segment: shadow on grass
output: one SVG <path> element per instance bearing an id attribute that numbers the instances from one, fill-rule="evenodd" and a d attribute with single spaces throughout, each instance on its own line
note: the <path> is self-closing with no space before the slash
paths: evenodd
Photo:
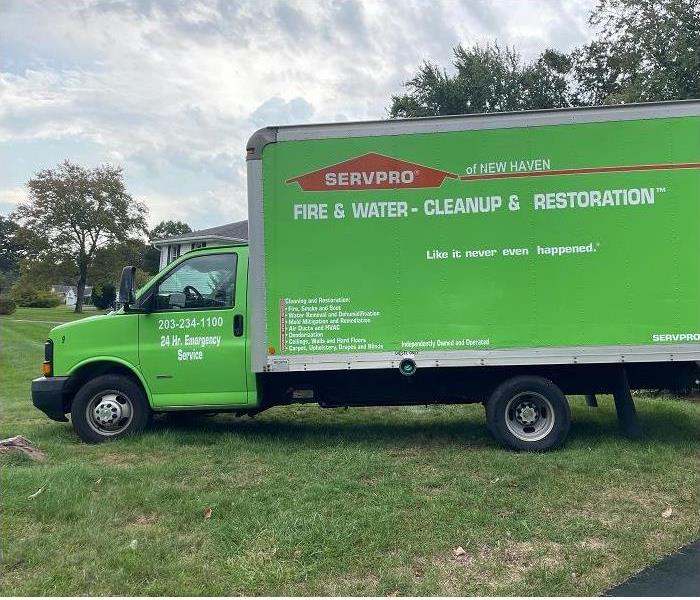
<path id="1" fill-rule="evenodd" d="M 334 415 L 326 415 L 324 410 L 311 408 L 308 412 L 281 414 L 279 406 L 256 418 L 236 418 L 231 415 L 199 416 L 174 423 L 163 417 L 156 419 L 151 427 L 154 432 L 178 432 L 183 444 L 215 444 L 220 437 L 233 434 L 255 441 L 303 441 L 305 445 L 324 446 L 333 443 L 359 443 L 385 447 L 402 447 L 413 445 L 492 447 L 498 446 L 488 432 L 484 418 L 473 410 L 466 418 L 459 415 L 458 408 L 442 413 L 401 411 L 381 409 L 364 409 L 360 412 L 345 413 L 333 408 Z M 630 444 L 658 443 L 671 447 L 679 447 L 698 443 L 700 429 L 697 420 L 689 419 L 686 412 L 674 409 L 667 404 L 652 411 L 640 410 L 640 420 L 644 434 L 639 441 L 628 440 Z M 596 409 L 579 408 L 573 415 L 569 443 L 589 446 L 621 438 L 614 409 L 606 406 Z"/>
<path id="2" fill-rule="evenodd" d="M 215 444 L 220 437 L 234 434 L 254 442 L 266 441 L 293 442 L 303 442 L 306 447 L 313 446 L 323 447 L 340 443 L 402 448 L 408 445 L 465 446 L 463 445 L 496 446 L 489 435 L 484 423 L 452 417 L 438 422 L 417 417 L 403 416 L 399 422 L 395 417 L 388 418 L 379 412 L 373 417 L 369 411 L 364 413 L 362 420 L 337 418 L 330 419 L 314 416 L 298 420 L 291 414 L 286 418 L 276 416 L 272 419 L 224 416 L 195 418 L 191 421 L 171 423 L 166 418 L 154 420 L 151 431 L 160 432 L 170 431 L 179 433 L 183 444 Z"/>

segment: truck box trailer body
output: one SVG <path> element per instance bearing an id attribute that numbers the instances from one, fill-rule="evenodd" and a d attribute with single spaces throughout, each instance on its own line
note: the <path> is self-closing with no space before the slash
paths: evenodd
<path id="1" fill-rule="evenodd" d="M 252 290 L 254 371 L 378 368 L 394 368 L 397 358 L 412 353 L 419 367 L 544 363 L 699 360 L 700 354 L 700 126 L 697 103 L 687 103 L 337 125 L 280 128 L 260 133 L 248 164 L 252 273 L 262 278 Z"/>
<path id="2" fill-rule="evenodd" d="M 241 246 L 192 252 L 167 268 L 132 299 L 127 280 L 122 296 L 127 308 L 106 319 L 135 318 L 134 356 L 120 363 L 142 390 L 150 410 L 215 409 L 252 413 L 277 404 L 312 401 L 328 406 L 484 401 L 491 430 L 499 440 L 514 448 L 543 449 L 562 443 L 569 425 L 565 393 L 614 392 L 620 419 L 629 432 L 636 428 L 629 387 L 681 387 L 696 381 L 700 354 L 700 101 L 638 105 L 388 121 L 266 128 L 254 134 L 247 147 L 250 249 Z M 60 417 L 71 410 L 71 398 L 94 377 L 90 369 L 61 390 Z M 82 350 L 62 366 L 65 378 L 91 362 Z M 231 293 L 215 286 L 203 293 L 196 288 L 213 273 L 233 286 Z M 235 363 L 235 381 L 222 385 L 215 377 Z M 52 332 L 52 353 L 61 329 L 79 335 L 80 321 Z M 102 376 L 113 372 L 104 359 Z M 93 401 L 88 410 L 106 408 Z"/>

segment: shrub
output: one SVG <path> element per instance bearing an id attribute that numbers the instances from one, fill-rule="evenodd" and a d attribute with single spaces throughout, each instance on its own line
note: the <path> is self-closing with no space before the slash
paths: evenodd
<path id="1" fill-rule="evenodd" d="M 62 304 L 62 300 L 58 295 L 45 291 L 37 291 L 31 298 L 27 299 L 26 304 L 19 304 L 22 306 L 37 308 L 52 308 Z"/>
<path id="2" fill-rule="evenodd" d="M 55 307 L 62 303 L 61 298 L 57 295 L 45 290 L 35 287 L 28 281 L 20 277 L 20 278 L 13 286 L 10 293 L 10 297 L 18 306 L 40 308 L 48 308 Z"/>
<path id="3" fill-rule="evenodd" d="M 15 312 L 16 308 L 16 303 L 12 299 L 3 297 L 0 300 L 0 315 L 9 315 Z"/>
<path id="4" fill-rule="evenodd" d="M 91 296 L 92 302 L 97 309 L 104 310 L 110 307 L 116 301 L 116 290 L 114 285 L 110 284 L 106 284 L 102 285 L 95 285 L 92 290 Z"/>

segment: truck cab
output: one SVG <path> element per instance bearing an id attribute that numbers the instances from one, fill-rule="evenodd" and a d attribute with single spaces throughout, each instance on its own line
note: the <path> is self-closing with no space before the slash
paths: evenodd
<path id="1" fill-rule="evenodd" d="M 249 346 L 247 342 L 247 303 L 248 245 L 235 245 L 194 250 L 179 258 L 147 283 L 132 300 L 117 311 L 61 325 L 52 330 L 45 346 L 44 377 L 34 380 L 32 386 L 33 403 L 52 419 L 66 421 L 66 413 L 71 412 L 73 425 L 82 439 L 94 442 L 127 434 L 143 427 L 152 411 L 165 411 L 237 409 L 243 412 L 256 408 L 257 398 L 255 379 L 249 367 Z"/>

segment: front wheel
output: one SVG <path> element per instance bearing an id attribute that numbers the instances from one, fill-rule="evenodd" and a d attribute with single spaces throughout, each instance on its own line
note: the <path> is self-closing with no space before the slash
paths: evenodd
<path id="1" fill-rule="evenodd" d="M 98 443 L 112 439 L 116 439 L 142 432 L 148 423 L 150 411 L 144 392 L 138 384 L 128 377 L 117 375 L 103 375 L 89 381 L 81 387 L 74 399 L 71 409 L 71 418 L 74 429 L 80 438 L 87 443 Z"/>
<path id="2" fill-rule="evenodd" d="M 551 449 L 562 445 L 567 437 L 570 426 L 570 410 L 568 402 L 560 388 L 546 378 L 531 376 L 522 376 L 510 379 L 498 386 L 487 402 L 486 411 L 489 429 L 496 439 L 502 444 L 516 450 L 533 451 L 542 451 Z"/>

